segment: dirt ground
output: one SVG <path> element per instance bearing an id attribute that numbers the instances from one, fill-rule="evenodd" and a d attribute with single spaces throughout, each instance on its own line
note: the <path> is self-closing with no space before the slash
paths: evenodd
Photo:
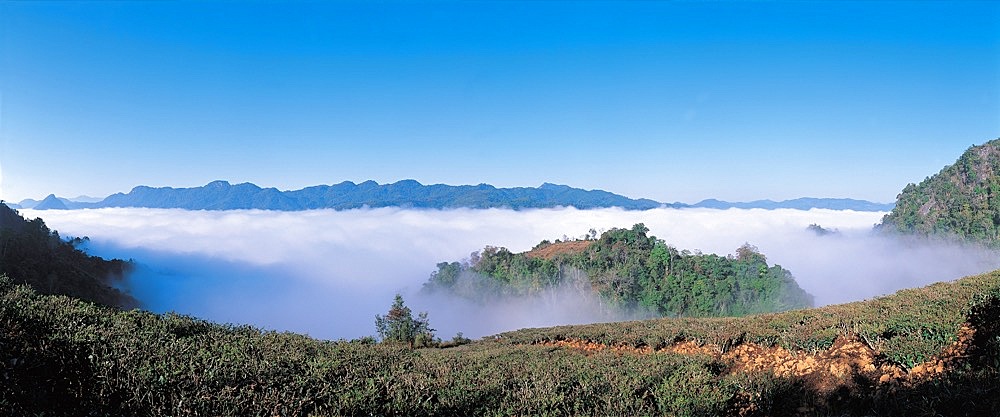
<path id="1" fill-rule="evenodd" d="M 801 351 L 793 352 L 778 346 L 763 346 L 752 343 L 745 343 L 731 348 L 724 352 L 719 346 L 688 341 L 684 341 L 659 349 L 648 347 L 612 346 L 581 340 L 571 339 L 542 343 L 546 345 L 579 350 L 587 353 L 608 350 L 623 354 L 649 354 L 664 353 L 709 355 L 730 365 L 729 372 L 752 372 L 769 371 L 779 376 L 801 378 L 806 384 L 820 393 L 828 393 L 843 387 L 851 387 L 860 375 L 879 384 L 913 384 L 945 373 L 958 361 L 965 357 L 972 342 L 976 330 L 965 324 L 959 331 L 958 340 L 947 347 L 939 354 L 910 369 L 891 363 L 861 340 L 849 337 L 839 337 L 828 350 L 813 353 Z"/>
<path id="2" fill-rule="evenodd" d="M 582 252 L 595 241 L 582 240 L 577 241 L 570 241 L 553 243 L 538 249 L 525 252 L 525 256 L 537 258 L 550 259 L 558 255 L 565 254 L 579 253 Z"/>

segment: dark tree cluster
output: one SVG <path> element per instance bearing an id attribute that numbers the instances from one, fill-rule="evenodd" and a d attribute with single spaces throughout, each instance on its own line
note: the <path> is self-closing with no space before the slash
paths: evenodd
<path id="1" fill-rule="evenodd" d="M 138 307 L 138 302 L 133 297 L 113 287 L 116 282 L 122 280 L 132 266 L 130 262 L 117 259 L 110 260 L 88 255 L 78 248 L 88 239 L 78 238 L 65 240 L 55 231 L 50 230 L 41 219 L 26 220 L 15 211 L 0 203 L 0 275 L 5 274 L 18 283 L 26 283 L 40 293 L 66 295 L 106 305 L 127 308 Z"/>

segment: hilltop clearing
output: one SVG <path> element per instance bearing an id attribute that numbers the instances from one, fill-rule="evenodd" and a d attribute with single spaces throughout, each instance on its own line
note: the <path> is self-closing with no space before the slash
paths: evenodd
<path id="1" fill-rule="evenodd" d="M 594 242 L 590 240 L 574 240 L 570 241 L 551 243 L 544 243 L 537 246 L 523 255 L 529 258 L 539 258 L 547 260 L 552 260 L 557 257 L 562 256 L 570 256 L 582 253 Z"/>

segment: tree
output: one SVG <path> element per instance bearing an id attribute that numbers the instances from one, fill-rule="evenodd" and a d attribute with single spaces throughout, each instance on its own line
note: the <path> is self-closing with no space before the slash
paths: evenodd
<path id="1" fill-rule="evenodd" d="M 410 308 L 405 306 L 402 296 L 397 293 L 392 306 L 386 316 L 376 315 L 375 322 L 377 331 L 383 342 L 407 343 L 412 348 L 416 346 L 428 346 L 433 340 L 435 330 L 429 327 L 429 322 L 426 312 L 422 312 L 414 319 Z"/>
<path id="2" fill-rule="evenodd" d="M 438 270 L 432 274 L 431 278 L 424 286 L 431 290 L 442 288 L 449 289 L 455 286 L 462 272 L 462 265 L 458 262 L 442 262 L 437 264 Z"/>
<path id="3" fill-rule="evenodd" d="M 742 262 L 755 262 L 759 261 L 766 264 L 766 257 L 760 253 L 757 247 L 747 242 L 736 249 L 736 260 Z"/>

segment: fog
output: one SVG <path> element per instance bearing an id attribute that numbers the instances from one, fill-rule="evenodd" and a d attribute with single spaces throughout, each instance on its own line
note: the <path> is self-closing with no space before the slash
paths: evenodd
<path id="1" fill-rule="evenodd" d="M 305 333 L 319 338 L 355 338 L 375 334 L 374 315 L 385 314 L 398 291 L 415 312 L 427 311 L 438 336 L 449 340 L 457 331 L 473 338 L 519 328 L 623 319 L 572 283 L 529 299 L 492 303 L 487 307 L 454 298 L 418 293 L 440 261 L 459 261 L 488 245 L 505 247 L 515 252 L 525 251 L 543 240 L 581 237 L 591 229 L 627 228 L 642 221 L 653 234 L 676 248 L 726 255 L 747 241 L 757 247 L 772 262 L 789 269 L 800 284 L 821 305 L 860 300 L 908 288 L 1000 268 L 999 254 L 972 246 L 891 238 L 870 232 L 885 213 L 823 210 L 658 209 L 649 211 L 549 209 L 515 211 L 498 209 L 417 210 L 393 208 L 291 212 L 254 211 L 190 211 L 175 209 L 111 209 L 56 211 L 20 210 L 26 218 L 39 217 L 64 236 L 88 236 L 90 254 L 136 260 L 138 268 L 125 285 L 152 312 L 174 311 L 220 322 L 256 325 L 267 329 Z M 822 236 L 806 229 L 812 223 L 839 232 Z"/>

